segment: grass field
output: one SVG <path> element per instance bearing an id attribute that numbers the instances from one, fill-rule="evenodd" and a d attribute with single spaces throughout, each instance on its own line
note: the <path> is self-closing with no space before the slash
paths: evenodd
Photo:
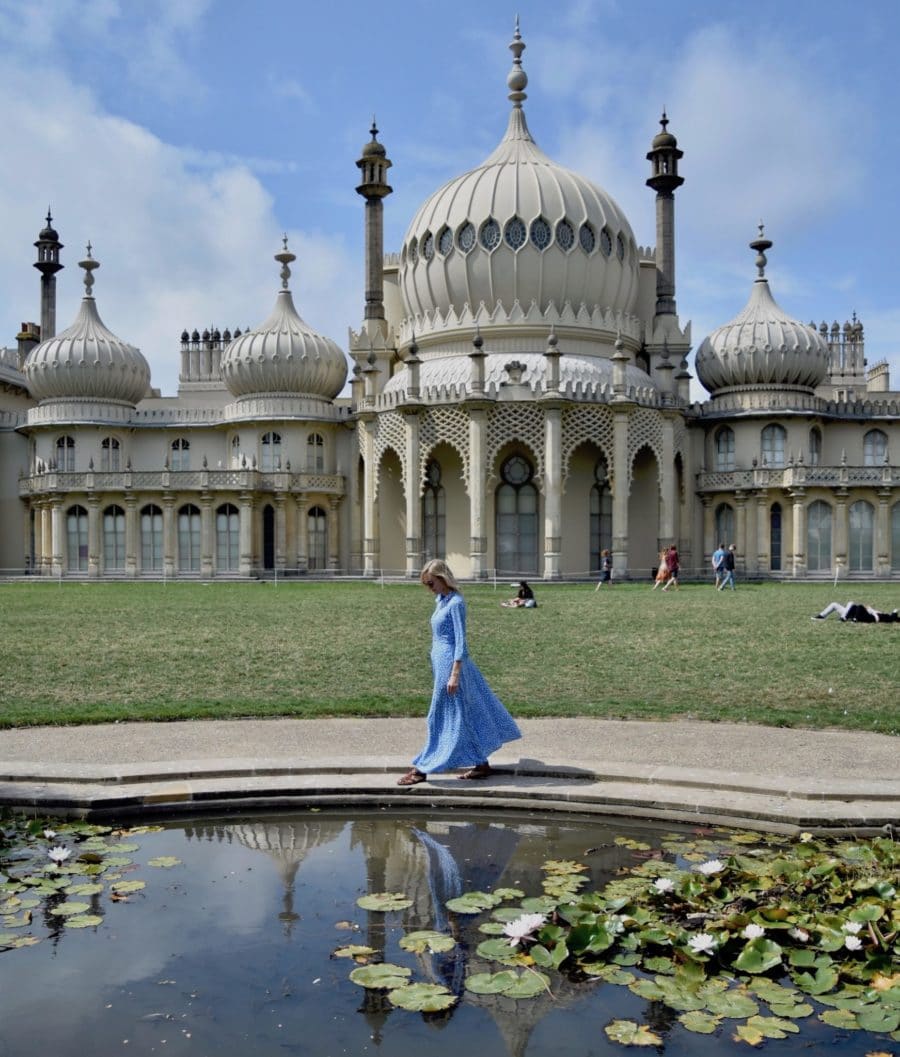
<path id="1" fill-rule="evenodd" d="M 363 715 L 424 716 L 430 695 L 430 597 L 418 584 L 256 582 L 252 583 L 62 583 L 3 584 L 0 588 L 0 726 L 189 718 L 285 715 L 304 717 Z M 809 616 L 834 598 L 856 597 L 885 610 L 900 605 L 900 584 L 844 585 L 742 584 L 734 594 L 695 584 L 663 595 L 645 585 L 618 585 L 594 594 L 593 585 L 539 585 L 537 610 L 506 610 L 498 602 L 512 591 L 484 585 L 467 586 L 470 652 L 512 713 L 525 717 L 578 715 L 641 719 L 678 718 L 900 732 L 900 625 L 843 625 L 835 618 L 813 622 Z"/>

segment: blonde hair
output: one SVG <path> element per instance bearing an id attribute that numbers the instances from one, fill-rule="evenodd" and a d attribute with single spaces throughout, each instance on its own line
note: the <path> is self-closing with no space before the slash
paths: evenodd
<path id="1" fill-rule="evenodd" d="M 433 559 L 426 564 L 422 570 L 420 576 L 420 582 L 424 584 L 428 579 L 438 578 L 442 580 L 450 590 L 461 594 L 460 588 L 452 572 L 446 562 L 440 559 Z"/>

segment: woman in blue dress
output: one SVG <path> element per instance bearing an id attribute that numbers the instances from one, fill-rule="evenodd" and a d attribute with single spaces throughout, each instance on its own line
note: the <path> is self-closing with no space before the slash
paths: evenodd
<path id="1" fill-rule="evenodd" d="M 466 640 L 466 607 L 459 587 L 446 562 L 437 559 L 429 562 L 422 571 L 420 580 L 436 597 L 434 613 L 431 618 L 432 634 L 431 660 L 434 679 L 433 695 L 427 719 L 427 742 L 410 769 L 397 783 L 402 786 L 410 786 L 425 781 L 429 773 L 465 768 L 459 777 L 463 779 L 482 779 L 492 774 L 487 758 L 503 744 L 521 737 L 521 731 L 503 705 L 490 689 L 479 669 L 469 657 Z"/>

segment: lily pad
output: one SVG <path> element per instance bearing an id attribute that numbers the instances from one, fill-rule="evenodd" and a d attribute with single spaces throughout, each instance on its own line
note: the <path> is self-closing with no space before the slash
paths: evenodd
<path id="1" fill-rule="evenodd" d="M 478 927 L 478 931 L 484 934 L 492 936 L 504 936 L 504 927 L 503 923 L 496 921 L 488 921 L 481 923 Z"/>
<path id="2" fill-rule="evenodd" d="M 506 965 L 516 965 L 521 964 L 521 955 L 516 948 L 511 945 L 508 939 L 499 937 L 494 939 L 485 940 L 477 946 L 477 953 L 480 957 Z"/>
<path id="3" fill-rule="evenodd" d="M 504 996 L 516 999 L 524 999 L 534 997 L 539 994 L 550 991 L 550 979 L 542 973 L 532 970 L 527 970 L 517 975 L 516 979 L 512 985 L 503 992 Z"/>
<path id="4" fill-rule="evenodd" d="M 719 1026 L 723 1018 L 719 1016 L 714 1016 L 701 1011 L 688 1011 L 679 1015 L 678 1020 L 689 1031 L 702 1034 L 713 1034 Z"/>
<path id="5" fill-rule="evenodd" d="M 391 990 L 388 994 L 388 1000 L 394 1005 L 407 1010 L 418 1012 L 438 1012 L 449 1008 L 456 1003 L 457 999 L 445 986 L 429 983 L 415 983 Z"/>
<path id="6" fill-rule="evenodd" d="M 103 918 L 98 915 L 92 915 L 84 914 L 65 918 L 64 924 L 68 928 L 81 928 L 94 927 L 103 923 Z"/>
<path id="7" fill-rule="evenodd" d="M 373 965 L 362 966 L 350 972 L 350 980 L 356 984 L 368 989 L 385 990 L 392 990 L 404 986 L 411 973 L 411 969 L 389 963 L 381 963 Z"/>
<path id="8" fill-rule="evenodd" d="M 897 1030 L 900 1025 L 900 1009 L 890 1009 L 875 1005 L 867 1008 L 857 1013 L 857 1021 L 860 1028 L 867 1031 L 883 1033 L 889 1033 Z"/>
<path id="9" fill-rule="evenodd" d="M 588 870 L 588 866 L 584 864 L 571 860 L 548 860 L 543 863 L 542 869 L 547 873 L 564 875 L 575 874 Z"/>
<path id="10" fill-rule="evenodd" d="M 117 881 L 110 885 L 111 891 L 120 894 L 126 894 L 140 891 L 146 887 L 146 882 L 138 880 L 127 880 L 123 881 Z"/>
<path id="11" fill-rule="evenodd" d="M 782 947 L 777 943 L 764 937 L 760 937 L 749 941 L 739 955 L 732 964 L 740 971 L 755 974 L 761 974 L 782 963 Z"/>
<path id="12" fill-rule="evenodd" d="M 463 914 L 477 914 L 496 906 L 502 901 L 495 895 L 490 893 L 474 891 L 452 899 L 446 902 L 447 908 L 456 913 Z"/>
<path id="13" fill-rule="evenodd" d="M 522 899 L 525 895 L 525 892 L 517 888 L 498 888 L 494 890 L 493 895 L 498 899 L 505 901 L 518 899 Z"/>
<path id="14" fill-rule="evenodd" d="M 830 1009 L 819 1014 L 819 1020 L 835 1028 L 850 1030 L 858 1030 L 860 1026 L 858 1022 L 855 1014 L 847 1010 L 835 1009 Z"/>
<path id="15" fill-rule="evenodd" d="M 731 989 L 722 993 L 708 997 L 707 1006 L 710 1012 L 732 1019 L 740 1019 L 757 1015 L 759 1011 L 759 1006 L 747 992 Z"/>
<path id="16" fill-rule="evenodd" d="M 386 892 L 371 894 L 357 899 L 357 905 L 365 910 L 379 912 L 387 912 L 405 909 L 413 905 L 413 900 L 403 893 L 392 893 Z"/>
<path id="17" fill-rule="evenodd" d="M 405 936 L 399 941 L 399 945 L 402 949 L 418 953 L 430 952 L 435 953 L 449 951 L 457 945 L 453 937 L 441 932 L 429 930 L 424 930 L 411 933 Z"/>
<path id="18" fill-rule="evenodd" d="M 580 967 L 587 976 L 599 977 L 609 983 L 620 985 L 628 985 L 635 979 L 634 975 L 616 966 L 597 963 L 590 963 Z"/>
<path id="19" fill-rule="evenodd" d="M 64 890 L 67 895 L 74 896 L 89 896 L 101 893 L 105 889 L 102 883 L 81 883 L 67 886 Z"/>
<path id="20" fill-rule="evenodd" d="M 663 1039 L 652 1031 L 645 1025 L 640 1025 L 635 1022 L 626 1020 L 616 1020 L 605 1026 L 604 1031 L 611 1040 L 627 1046 L 663 1046 Z"/>
<path id="21" fill-rule="evenodd" d="M 83 914 L 90 909 L 90 904 L 79 902 L 67 901 L 50 910 L 51 915 L 64 916 L 75 916 Z"/>
<path id="22" fill-rule="evenodd" d="M 173 856 L 160 856 L 148 860 L 147 865 L 159 868 L 171 868 L 182 863 L 182 860 Z"/>
<path id="23" fill-rule="evenodd" d="M 775 1017 L 766 1017 L 759 1014 L 748 1019 L 747 1026 L 760 1032 L 766 1038 L 782 1039 L 787 1037 L 787 1033 L 796 1034 L 800 1031 L 799 1026 L 786 1019 Z"/>
<path id="24" fill-rule="evenodd" d="M 41 942 L 41 938 L 33 935 L 26 935 L 15 937 L 8 943 L 4 943 L 0 942 L 0 948 L 11 949 L 17 949 L 32 946 Z"/>
<path id="25" fill-rule="evenodd" d="M 365 945 L 346 945 L 333 950 L 332 955 L 339 958 L 366 959 L 377 953 L 376 949 Z"/>
<path id="26" fill-rule="evenodd" d="M 476 994 L 500 994 L 509 988 L 515 980 L 516 974 L 508 969 L 497 973 L 484 973 L 474 974 L 466 978 L 465 985 L 466 989 Z"/>

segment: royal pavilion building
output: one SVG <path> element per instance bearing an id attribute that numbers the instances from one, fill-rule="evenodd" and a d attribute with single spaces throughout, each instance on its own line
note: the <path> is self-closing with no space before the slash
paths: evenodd
<path id="1" fill-rule="evenodd" d="M 747 257 L 749 298 L 742 311 L 696 345 L 677 313 L 675 197 L 682 153 L 664 115 L 646 157 L 656 213 L 656 247 L 640 247 L 625 215 L 608 192 L 551 160 L 539 147 L 526 122 L 522 37 L 515 30 L 506 132 L 482 164 L 439 187 L 414 213 L 398 252 L 384 254 L 383 219 L 391 163 L 374 127 L 357 163 L 364 207 L 365 315 L 347 350 L 308 327 L 294 306 L 288 240 L 277 254 L 280 283 L 270 315 L 255 330 L 182 332 L 178 395 L 163 397 L 151 384 L 151 365 L 139 349 L 104 326 L 93 287 L 103 287 L 91 246 L 81 261 L 85 294 L 74 322 L 57 333 L 54 307 L 62 244 L 49 214 L 36 242 L 41 322 L 23 324 L 16 348 L 0 350 L 0 569 L 7 575 L 101 578 L 202 578 L 354 574 L 414 576 L 428 557 L 445 557 L 461 577 L 579 578 L 594 575 L 603 549 L 611 550 L 615 578 L 646 577 L 660 548 L 675 542 L 686 574 L 706 574 L 715 546 L 734 542 L 740 571 L 759 578 L 900 577 L 900 392 L 891 392 L 887 364 L 866 365 L 862 322 L 806 324 L 793 319 L 777 304 L 765 274 L 770 241 L 761 227 Z M 710 396 L 701 403 L 690 400 L 691 369 Z"/>

